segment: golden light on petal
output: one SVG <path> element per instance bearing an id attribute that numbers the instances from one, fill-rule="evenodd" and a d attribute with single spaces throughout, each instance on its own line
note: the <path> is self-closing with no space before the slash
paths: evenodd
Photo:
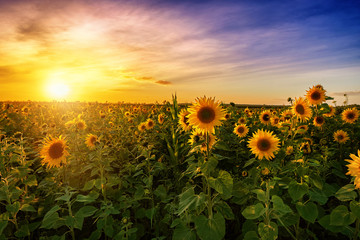
<path id="1" fill-rule="evenodd" d="M 320 104 L 325 101 L 325 90 L 321 87 L 317 86 L 313 86 L 310 90 L 307 91 L 306 97 L 310 105 L 316 105 Z"/>
<path id="2" fill-rule="evenodd" d="M 293 114 L 294 113 L 300 121 L 307 121 L 312 115 L 312 111 L 306 100 L 301 97 L 297 98 L 299 99 L 295 99 L 295 103 L 292 107 Z"/>
<path id="3" fill-rule="evenodd" d="M 66 141 L 60 136 L 59 138 L 54 138 L 50 137 L 45 139 L 44 144 L 40 152 L 40 157 L 43 158 L 42 163 L 43 164 L 47 164 L 47 168 L 58 167 L 60 167 L 60 164 L 65 161 L 66 157 L 70 154 L 67 151 Z"/>
<path id="4" fill-rule="evenodd" d="M 266 110 L 262 112 L 259 118 L 260 118 L 260 121 L 264 124 L 270 124 L 271 116 L 271 112 L 267 110 Z"/>
<path id="5" fill-rule="evenodd" d="M 242 125 L 239 125 L 235 127 L 233 132 L 239 137 L 243 137 L 246 136 L 249 131 L 248 127 L 244 124 L 240 124 Z"/>
<path id="6" fill-rule="evenodd" d="M 280 141 L 274 134 L 273 136 L 273 132 L 261 130 L 259 129 L 248 142 L 248 146 L 253 154 L 255 154 L 257 158 L 261 160 L 265 157 L 268 161 L 269 160 L 275 157 L 274 154 L 279 148 L 278 146 Z"/>
<path id="7" fill-rule="evenodd" d="M 195 103 L 189 108 L 189 124 L 203 132 L 209 132 L 213 133 L 215 130 L 215 126 L 222 125 L 221 120 L 225 120 L 225 111 L 220 105 L 220 103 L 213 98 L 209 98 L 205 97 L 197 98 Z"/>
<path id="8" fill-rule="evenodd" d="M 354 177 L 355 177 L 354 183 L 355 187 L 355 188 L 360 189 L 360 150 L 358 150 L 358 156 L 354 155 L 355 154 L 350 154 L 351 159 L 346 159 L 345 161 L 349 162 L 351 164 L 345 165 L 348 167 L 348 171 L 346 174 L 346 175 L 350 175 Z"/>
<path id="9" fill-rule="evenodd" d="M 325 122 L 325 120 L 323 116 L 316 116 L 313 121 L 313 124 L 318 127 L 321 127 Z"/>
<path id="10" fill-rule="evenodd" d="M 353 108 L 349 108 L 343 111 L 342 114 L 342 120 L 346 122 L 351 124 L 355 122 L 359 117 L 359 112 L 355 107 Z"/>
<path id="11" fill-rule="evenodd" d="M 345 143 L 348 139 L 349 141 L 349 138 L 347 132 L 346 132 L 342 130 L 337 130 L 339 131 L 334 132 L 334 135 L 333 136 L 335 141 L 339 143 Z"/>
<path id="12" fill-rule="evenodd" d="M 93 149 L 95 147 L 95 143 L 96 143 L 98 138 L 97 137 L 97 136 L 92 134 L 88 134 L 88 136 L 86 138 L 85 143 L 89 149 Z"/>

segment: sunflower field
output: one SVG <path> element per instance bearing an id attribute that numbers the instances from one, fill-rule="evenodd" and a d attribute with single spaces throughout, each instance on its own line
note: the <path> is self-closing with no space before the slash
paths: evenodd
<path id="1" fill-rule="evenodd" d="M 3 102 L 0 109 L 0 239 L 139 239 L 210 240 L 233 239 L 358 239 L 360 232 L 360 140 L 359 106 L 330 106 L 331 98 L 320 84 L 306 91 L 303 96 L 289 100 L 290 106 L 241 107 L 233 103 L 224 104 L 212 97 L 199 97 L 191 104 L 178 104 L 176 94 L 170 102 L 149 105 L 104 103 L 58 102 L 39 103 L 35 102 Z"/>

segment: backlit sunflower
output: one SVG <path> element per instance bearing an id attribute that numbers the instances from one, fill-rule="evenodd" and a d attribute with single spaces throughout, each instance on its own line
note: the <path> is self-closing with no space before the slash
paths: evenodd
<path id="1" fill-rule="evenodd" d="M 84 121 L 80 119 L 78 121 L 77 119 L 76 125 L 77 129 L 82 130 L 86 129 L 87 126 L 86 125 L 85 121 Z"/>
<path id="2" fill-rule="evenodd" d="M 314 116 L 313 124 L 318 127 L 321 127 L 325 122 L 325 120 L 323 116 L 316 116 L 315 118 Z"/>
<path id="3" fill-rule="evenodd" d="M 355 177 L 354 183 L 355 187 L 355 188 L 360 189 L 360 150 L 358 150 L 358 156 L 354 155 L 355 154 L 350 154 L 350 157 L 353 159 L 346 159 L 345 161 L 349 162 L 351 164 L 345 165 L 348 167 L 348 171 L 346 174 L 346 175 L 350 175 L 354 177 Z"/>
<path id="4" fill-rule="evenodd" d="M 163 124 L 164 120 L 164 115 L 163 114 L 159 114 L 158 116 L 158 120 L 159 124 Z"/>
<path id="5" fill-rule="evenodd" d="M 339 143 L 345 143 L 348 139 L 349 141 L 349 138 L 347 132 L 346 132 L 342 130 L 337 130 L 339 131 L 334 132 L 334 140 Z"/>
<path id="6" fill-rule="evenodd" d="M 271 116 L 271 112 L 267 110 L 266 110 L 262 112 L 259 118 L 262 123 L 265 124 L 270 124 Z"/>
<path id="7" fill-rule="evenodd" d="M 290 110 L 285 110 L 282 114 L 283 117 L 285 121 L 288 120 L 290 120 L 292 118 L 293 114 L 294 113 Z"/>
<path id="8" fill-rule="evenodd" d="M 237 136 L 241 138 L 242 137 L 246 136 L 249 131 L 248 127 L 244 124 L 239 125 L 235 126 L 234 131 L 233 131 Z"/>
<path id="9" fill-rule="evenodd" d="M 206 140 L 206 136 L 207 136 L 208 140 L 209 148 L 210 150 L 212 147 L 216 142 L 216 138 L 214 134 L 210 133 L 207 134 L 207 135 L 205 133 L 204 138 L 205 140 L 202 142 L 200 150 L 203 151 L 207 151 Z"/>
<path id="10" fill-rule="evenodd" d="M 60 164 L 65 161 L 66 158 L 69 154 L 67 150 L 66 141 L 66 140 L 62 138 L 62 136 L 58 137 L 60 138 L 55 138 L 49 137 L 44 139 L 44 144 L 40 152 L 40 157 L 43 158 L 42 163 L 43 164 L 47 164 L 47 168 L 58 167 L 60 167 Z"/>
<path id="11" fill-rule="evenodd" d="M 213 98 L 206 98 L 205 96 L 201 98 L 197 98 L 195 103 L 189 108 L 189 124 L 200 130 L 204 133 L 204 132 L 208 132 L 213 133 L 215 130 L 215 126 L 221 125 L 221 120 L 225 120 L 225 111 L 220 105 L 220 103 Z"/>
<path id="12" fill-rule="evenodd" d="M 143 122 L 138 125 L 138 130 L 142 132 L 142 131 L 146 130 L 146 122 Z"/>
<path id="13" fill-rule="evenodd" d="M 349 108 L 343 111 L 342 114 L 342 120 L 346 122 L 351 124 L 355 122 L 359 117 L 359 112 L 355 107 L 353 108 Z"/>
<path id="14" fill-rule="evenodd" d="M 188 141 L 191 146 L 199 145 L 201 143 L 205 141 L 205 139 L 203 133 L 198 129 L 194 129 L 191 133 L 189 141 Z"/>
<path id="15" fill-rule="evenodd" d="M 93 149 L 95 147 L 95 143 L 96 143 L 98 138 L 97 137 L 97 136 L 92 134 L 88 134 L 86 138 L 85 143 L 89 149 Z"/>
<path id="16" fill-rule="evenodd" d="M 297 98 L 299 99 L 295 98 L 295 102 L 292 108 L 293 113 L 295 114 L 300 121 L 307 121 L 312 115 L 312 111 L 308 104 L 306 100 L 301 97 Z"/>
<path id="17" fill-rule="evenodd" d="M 288 146 L 286 149 L 286 150 L 285 154 L 289 156 L 290 155 L 292 154 L 294 150 L 293 146 Z"/>
<path id="18" fill-rule="evenodd" d="M 306 97 L 310 105 L 316 105 L 320 104 L 325 101 L 325 91 L 322 87 L 314 86 L 309 90 L 307 92 Z"/>
<path id="19" fill-rule="evenodd" d="M 153 120 L 149 118 L 148 120 L 147 118 L 146 125 L 146 129 L 152 129 L 153 128 L 155 124 Z"/>
<path id="20" fill-rule="evenodd" d="M 184 131 L 188 131 L 192 128 L 189 122 L 189 116 L 190 112 L 186 109 L 182 109 L 179 114 L 179 123 L 182 128 Z"/>
<path id="21" fill-rule="evenodd" d="M 279 148 L 278 146 L 279 144 L 279 138 L 277 138 L 274 134 L 273 136 L 273 132 L 261 130 L 259 129 L 257 132 L 253 133 L 253 137 L 248 141 L 248 146 L 253 154 L 255 154 L 257 158 L 261 160 L 265 157 L 268 161 L 269 160 L 275 157 L 274 154 Z"/>
<path id="22" fill-rule="evenodd" d="M 230 113 L 225 113 L 224 117 L 226 121 L 227 120 L 230 119 L 231 115 Z"/>

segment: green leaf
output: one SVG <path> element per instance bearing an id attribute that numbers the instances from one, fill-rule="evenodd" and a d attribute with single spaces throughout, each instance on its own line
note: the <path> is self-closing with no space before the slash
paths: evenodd
<path id="1" fill-rule="evenodd" d="M 255 189 L 250 192 L 252 192 L 257 194 L 257 199 L 260 201 L 265 202 L 266 200 L 265 191 L 264 191 L 261 189 Z"/>
<path id="2" fill-rule="evenodd" d="M 357 193 L 353 190 L 355 190 L 355 186 L 352 184 L 347 184 L 341 188 L 335 193 L 335 197 L 339 199 L 341 201 L 348 201 L 355 200 L 356 196 L 357 198 Z"/>
<path id="3" fill-rule="evenodd" d="M 84 191 L 88 191 L 92 189 L 93 188 L 95 184 L 95 180 L 93 179 L 88 181 L 87 181 L 84 186 L 82 190 Z"/>
<path id="4" fill-rule="evenodd" d="M 317 202 L 321 205 L 324 205 L 328 200 L 328 198 L 325 193 L 321 190 L 317 189 L 312 189 L 314 190 L 310 190 L 309 193 L 310 199 Z"/>
<path id="5" fill-rule="evenodd" d="M 293 212 L 292 211 L 292 209 L 287 205 L 286 205 L 280 197 L 276 195 L 273 195 L 271 200 L 273 203 L 273 209 L 277 211 L 281 215 L 289 213 Z"/>
<path id="6" fill-rule="evenodd" d="M 252 205 L 247 207 L 242 211 L 242 215 L 247 219 L 256 219 L 258 218 L 265 213 L 265 209 L 263 205 L 264 204 L 258 203 L 256 205 Z"/>
<path id="7" fill-rule="evenodd" d="M 250 232 L 246 232 L 246 234 L 244 236 L 244 240 L 258 240 L 259 238 L 256 232 L 257 231 L 248 231 Z"/>
<path id="8" fill-rule="evenodd" d="M 219 212 L 223 215 L 225 219 L 231 220 L 235 219 L 234 213 L 233 212 L 230 206 L 224 201 L 219 201 L 221 202 L 216 203 L 215 207 L 214 205 L 215 210 Z"/>
<path id="9" fill-rule="evenodd" d="M 29 204 L 23 204 L 20 209 L 22 211 L 32 212 L 36 212 L 35 208 L 31 205 Z"/>
<path id="10" fill-rule="evenodd" d="M 291 198 L 295 201 L 296 201 L 302 198 L 308 191 L 308 185 L 305 183 L 297 183 L 296 181 L 292 181 L 289 185 L 288 191 L 289 193 Z"/>
<path id="11" fill-rule="evenodd" d="M 269 225 L 264 224 L 266 223 L 261 222 L 258 227 L 258 231 L 261 238 L 261 239 L 266 240 L 273 240 L 277 239 L 278 235 L 278 227 L 276 223 L 272 222 L 271 221 Z"/>
<path id="12" fill-rule="evenodd" d="M 181 223 L 182 224 L 177 225 L 174 231 L 172 238 L 174 240 L 196 240 L 196 234 L 194 230 L 189 228 L 185 225 Z"/>
<path id="13" fill-rule="evenodd" d="M 244 164 L 243 168 L 245 168 L 251 165 L 258 160 L 255 159 L 257 158 L 253 158 L 249 160 Z"/>
<path id="14" fill-rule="evenodd" d="M 13 215 L 17 213 L 20 209 L 20 202 L 17 201 L 12 204 L 10 204 L 6 205 L 6 209 L 9 213 Z"/>
<path id="15" fill-rule="evenodd" d="M 341 226 L 336 226 L 330 225 L 330 215 L 326 215 L 319 220 L 320 225 L 326 229 L 331 231 L 332 232 L 337 233 L 342 231 L 343 229 L 343 227 Z"/>
<path id="16" fill-rule="evenodd" d="M 224 200 L 228 199 L 232 196 L 233 184 L 233 179 L 230 174 L 226 171 L 222 170 L 220 170 L 219 175 L 216 179 L 211 177 L 208 179 L 209 181 L 210 186 L 213 188 L 222 195 Z"/>
<path id="17" fill-rule="evenodd" d="M 347 226 L 354 222 L 356 220 L 356 216 L 350 212 L 349 212 L 347 207 L 343 205 L 341 205 L 332 210 L 332 211 L 330 215 L 330 225 L 337 226 Z"/>
<path id="18" fill-rule="evenodd" d="M 36 175 L 29 175 L 25 182 L 23 183 L 29 186 L 36 186 L 38 185 L 36 177 Z"/>
<path id="19" fill-rule="evenodd" d="M 8 223 L 8 221 L 0 221 L 0 235 L 1 237 L 2 233 L 6 227 Z"/>
<path id="20" fill-rule="evenodd" d="M 154 191 L 155 196 L 159 197 L 162 200 L 166 199 L 167 195 L 167 191 L 165 187 L 163 186 L 165 185 L 159 185 Z"/>
<path id="21" fill-rule="evenodd" d="M 97 210 L 98 209 L 93 206 L 85 206 L 81 208 L 76 212 L 75 217 L 77 216 L 86 217 L 92 216 Z"/>
<path id="22" fill-rule="evenodd" d="M 218 160 L 214 157 L 210 157 L 209 160 L 204 163 L 201 167 L 201 172 L 202 172 L 206 175 L 210 175 L 211 171 L 213 171 L 216 167 L 218 163 Z"/>
<path id="23" fill-rule="evenodd" d="M 202 192 L 198 195 L 195 195 L 194 191 L 194 187 L 192 187 L 185 191 L 184 193 L 180 194 L 180 198 L 179 207 L 177 213 L 179 215 L 180 215 L 185 211 L 188 209 L 193 210 L 201 207 L 203 206 L 206 199 L 206 195 Z"/>
<path id="24" fill-rule="evenodd" d="M 21 227 L 16 231 L 14 235 L 19 238 L 24 238 L 22 237 L 30 236 L 30 234 L 29 225 L 27 224 L 23 224 L 25 225 L 21 225 Z"/>
<path id="25" fill-rule="evenodd" d="M 356 201 L 351 201 L 350 205 L 350 209 L 353 214 L 359 219 L 360 219 L 360 203 Z"/>
<path id="26" fill-rule="evenodd" d="M 203 240 L 220 240 L 224 238 L 225 234 L 225 220 L 221 214 L 220 213 L 216 213 L 213 217 L 214 218 L 208 218 L 203 215 L 200 215 L 195 218 L 195 226 L 198 236 Z"/>
<path id="27" fill-rule="evenodd" d="M 94 202 L 97 198 L 98 198 L 99 194 L 95 192 L 91 192 L 87 195 L 83 195 L 81 194 L 77 195 L 76 200 L 77 202 L 81 202 L 85 203 L 85 204 Z"/>
<path id="28" fill-rule="evenodd" d="M 42 221 L 42 223 L 41 228 L 50 229 L 53 227 L 58 220 L 60 220 L 59 216 L 57 212 L 61 208 L 57 205 L 56 205 L 48 211 L 45 215 Z"/>
<path id="29" fill-rule="evenodd" d="M 314 202 L 309 202 L 305 204 L 299 202 L 296 204 L 296 208 L 302 218 L 309 222 L 314 223 L 318 215 L 318 210 L 316 204 L 312 203 Z"/>
<path id="30" fill-rule="evenodd" d="M 321 190 L 323 187 L 323 182 L 324 182 L 322 178 L 318 175 L 312 174 L 314 175 L 311 175 L 309 179 L 310 179 L 310 180 L 314 186 Z"/>

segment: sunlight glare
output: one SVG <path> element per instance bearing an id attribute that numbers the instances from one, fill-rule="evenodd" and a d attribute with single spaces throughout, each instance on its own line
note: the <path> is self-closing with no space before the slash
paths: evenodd
<path id="1" fill-rule="evenodd" d="M 68 94 L 69 92 L 69 88 L 66 84 L 62 83 L 53 83 L 47 86 L 49 87 L 47 89 L 48 93 L 52 98 L 57 99 L 65 98 Z"/>

